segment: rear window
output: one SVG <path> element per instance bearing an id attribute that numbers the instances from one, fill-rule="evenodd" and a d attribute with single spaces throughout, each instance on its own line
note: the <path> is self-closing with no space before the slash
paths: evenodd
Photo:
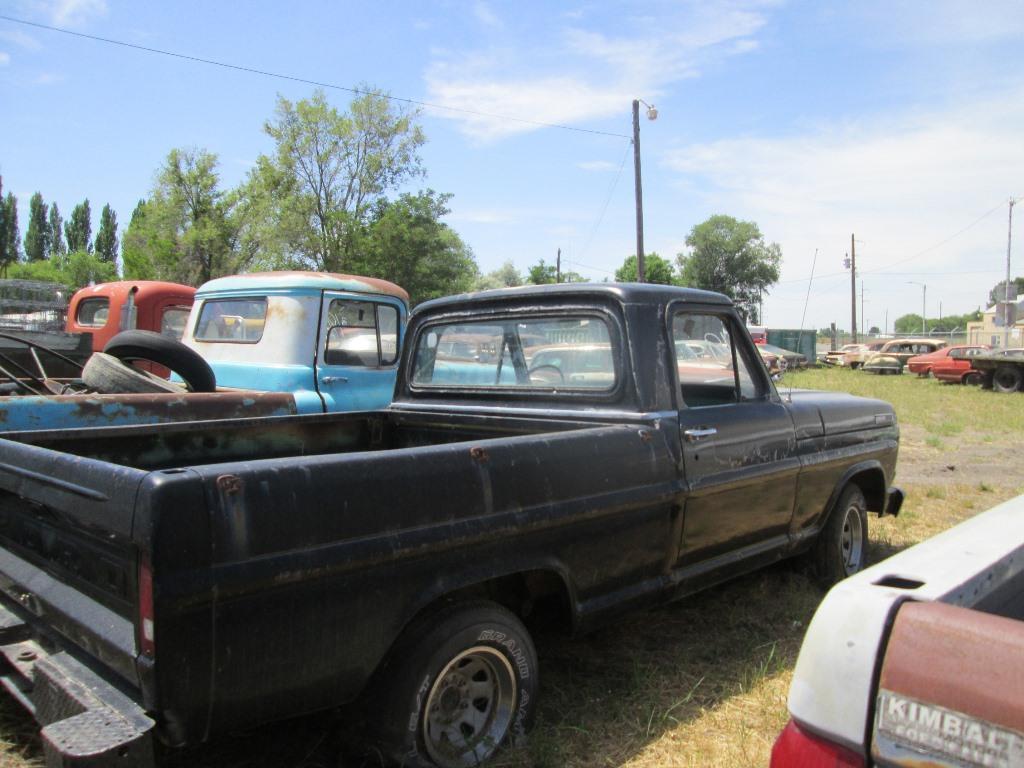
<path id="1" fill-rule="evenodd" d="M 109 298 L 105 297 L 96 297 L 82 300 L 79 304 L 76 313 L 75 322 L 79 325 L 85 327 L 103 327 L 107 322 L 109 315 Z"/>
<path id="2" fill-rule="evenodd" d="M 463 388 L 477 390 L 532 389 L 546 391 L 576 390 L 598 392 L 610 391 L 616 387 L 620 378 L 618 346 L 613 343 L 607 323 L 601 318 L 589 316 L 560 316 L 556 318 L 506 319 L 472 323 L 437 324 L 419 333 L 411 380 L 413 387 Z"/>
<path id="3" fill-rule="evenodd" d="M 161 319 L 161 324 L 160 333 L 165 336 L 180 341 L 183 335 L 187 320 L 191 309 L 187 307 L 171 307 L 164 310 Z"/>
<path id="4" fill-rule="evenodd" d="M 195 339 L 199 341 L 211 341 L 235 343 L 256 343 L 261 339 L 265 325 L 267 306 L 267 298 L 256 298 L 207 300 L 203 304 L 195 332 Z"/>

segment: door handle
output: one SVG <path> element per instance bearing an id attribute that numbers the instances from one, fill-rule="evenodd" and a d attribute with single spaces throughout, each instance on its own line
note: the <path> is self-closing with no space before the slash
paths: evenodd
<path id="1" fill-rule="evenodd" d="M 717 434 L 717 429 L 712 427 L 700 427 L 685 430 L 683 434 L 688 442 L 695 442 Z"/>
<path id="2" fill-rule="evenodd" d="M 328 376 L 330 375 L 321 377 L 321 383 L 326 384 L 330 384 L 338 382 L 341 383 L 348 383 L 348 378 L 339 376 Z"/>

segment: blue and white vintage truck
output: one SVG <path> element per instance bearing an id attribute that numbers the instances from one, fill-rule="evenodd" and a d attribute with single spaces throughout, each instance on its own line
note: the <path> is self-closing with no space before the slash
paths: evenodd
<path id="1" fill-rule="evenodd" d="M 86 364 L 80 381 L 50 380 L 42 370 L 34 376 L 36 387 L 54 394 L 0 397 L 0 433 L 230 418 L 378 409 L 391 402 L 408 308 L 408 293 L 386 280 L 338 274 L 296 271 L 255 273 L 214 279 L 199 288 L 180 343 L 155 333 L 133 330 L 122 332 Z M 158 362 L 178 374 L 168 382 L 129 365 L 131 359 Z"/>

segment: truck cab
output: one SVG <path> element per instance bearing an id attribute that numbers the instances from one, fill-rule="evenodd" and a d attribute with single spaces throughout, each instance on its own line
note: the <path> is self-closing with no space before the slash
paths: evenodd
<path id="1" fill-rule="evenodd" d="M 196 293 L 195 304 L 185 326 L 182 342 L 200 355 L 213 368 L 218 387 L 294 392 L 299 413 L 382 408 L 390 402 L 394 387 L 402 334 L 408 315 L 408 293 L 386 280 L 338 274 L 296 271 L 255 273 L 221 278 L 205 283 Z"/>

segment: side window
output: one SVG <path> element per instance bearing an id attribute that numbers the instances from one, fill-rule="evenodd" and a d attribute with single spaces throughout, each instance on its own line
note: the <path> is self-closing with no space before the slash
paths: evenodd
<path id="1" fill-rule="evenodd" d="M 162 312 L 160 334 L 179 341 L 180 341 L 183 335 L 187 320 L 191 309 L 187 307 L 168 307 Z"/>
<path id="2" fill-rule="evenodd" d="M 99 297 L 95 298 L 88 298 L 81 301 L 78 306 L 75 320 L 78 325 L 85 327 L 94 327 L 98 328 L 102 327 L 106 324 L 109 314 L 109 298 L 105 297 Z"/>
<path id="3" fill-rule="evenodd" d="M 757 375 L 752 365 L 764 365 L 759 361 L 752 363 L 736 344 L 726 319 L 717 315 L 683 312 L 673 317 L 672 332 L 676 366 L 684 404 L 688 407 L 697 407 L 723 404 L 758 398 L 763 394 L 762 385 L 763 378 Z"/>
<path id="4" fill-rule="evenodd" d="M 323 362 L 329 365 L 343 365 L 367 367 L 380 367 L 394 364 L 398 356 L 398 309 L 389 305 L 379 305 L 372 302 L 343 299 L 334 299 L 328 309 L 328 330 Z"/>

